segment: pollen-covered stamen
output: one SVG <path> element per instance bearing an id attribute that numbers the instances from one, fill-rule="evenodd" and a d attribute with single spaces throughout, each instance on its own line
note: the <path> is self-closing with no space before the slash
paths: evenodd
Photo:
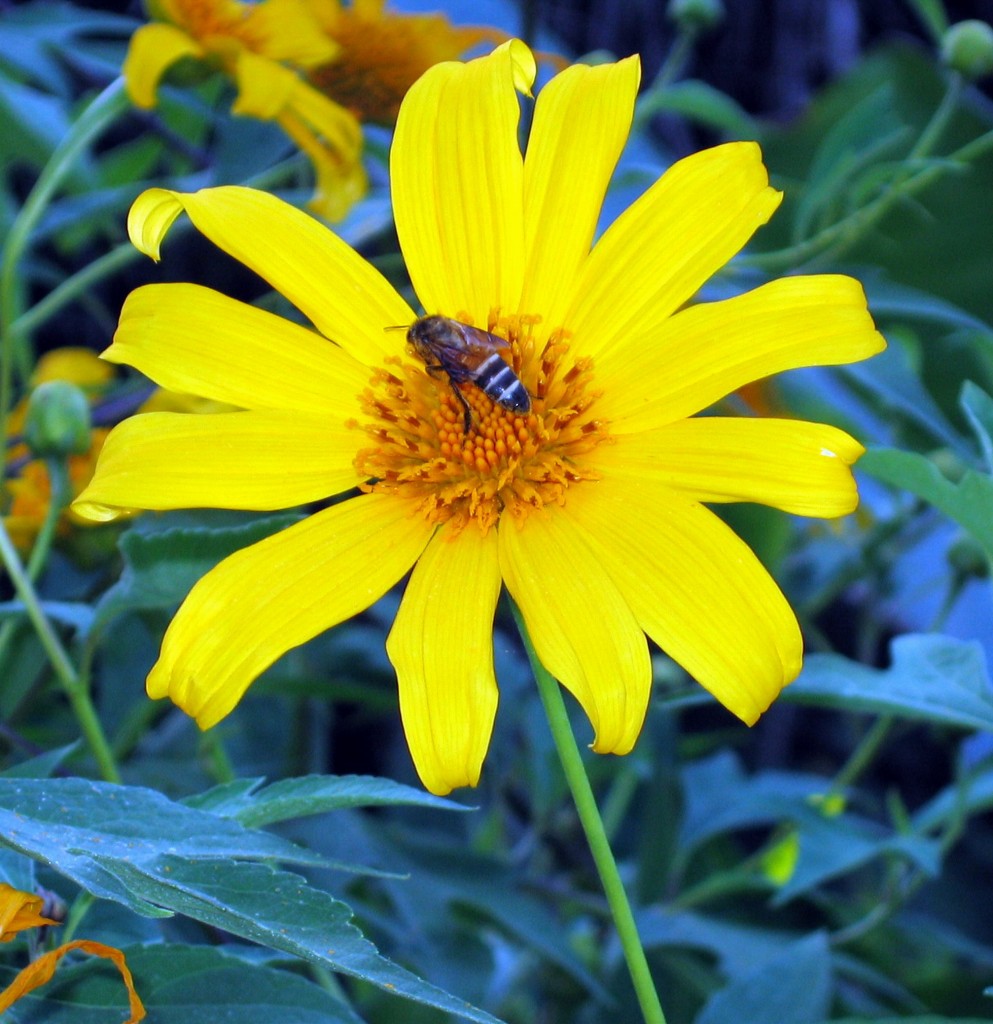
<path id="1" fill-rule="evenodd" d="M 539 318 L 530 316 L 500 317 L 493 314 L 486 329 L 509 342 L 502 354 L 531 396 L 531 411 L 525 414 L 503 407 L 472 382 L 459 382 L 457 393 L 443 371 L 427 372 L 425 366 L 396 359 L 375 374 L 361 400 L 364 416 L 360 425 L 373 444 L 359 453 L 355 463 L 368 491 L 387 492 L 412 501 L 427 519 L 461 529 L 473 521 L 485 532 L 506 512 L 519 521 L 548 503 L 563 504 L 571 487 L 596 476 L 584 463 L 583 456 L 608 438 L 607 425 L 595 418 L 596 398 L 590 359 L 572 360 L 566 331 L 558 329 L 542 337 Z M 460 396 L 469 407 L 469 430 Z"/>

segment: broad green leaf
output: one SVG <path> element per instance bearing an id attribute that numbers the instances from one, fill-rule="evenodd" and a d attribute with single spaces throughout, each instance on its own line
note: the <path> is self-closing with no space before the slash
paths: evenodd
<path id="1" fill-rule="evenodd" d="M 826 935 L 817 932 L 794 943 L 775 957 L 756 968 L 732 979 L 730 983 L 711 997 L 695 1020 L 696 1024 L 819 1024 L 826 1016 L 830 1007 L 831 991 L 831 957 Z"/>
<path id="2" fill-rule="evenodd" d="M 212 790 L 186 801 L 188 805 L 238 819 L 244 826 L 255 828 L 285 820 L 310 816 L 344 808 L 401 805 L 463 811 L 471 809 L 466 806 L 384 778 L 365 776 L 334 776 L 313 775 L 279 781 L 262 787 L 263 780 L 240 780 Z"/>
<path id="3" fill-rule="evenodd" d="M 148 1020 L 160 1024 L 214 1024 L 228 1020 L 243 1024 L 360 1024 L 359 1019 L 346 1005 L 315 984 L 297 974 L 248 961 L 214 946 L 149 945 L 123 948 L 136 989 L 148 1013 Z M 91 958 L 61 968 L 51 983 L 16 1004 L 9 1014 L 10 1024 L 25 1024 L 36 1020 L 51 1024 L 105 1024 L 122 1018 L 127 1002 L 119 974 L 102 960 Z"/>
<path id="4" fill-rule="evenodd" d="M 967 468 L 959 481 L 954 482 L 945 477 L 931 460 L 917 453 L 888 448 L 872 448 L 859 460 L 859 469 L 891 486 L 908 491 L 933 505 L 968 532 L 982 547 L 987 557 L 993 562 L 993 479 Z"/>
<path id="5" fill-rule="evenodd" d="M 119 581 L 106 592 L 96 605 L 93 629 L 100 631 L 116 614 L 126 611 L 157 609 L 171 611 L 182 601 L 195 583 L 221 560 L 234 552 L 283 529 L 301 518 L 296 512 L 250 518 L 218 514 L 198 520 L 195 516 L 145 517 L 137 521 L 119 541 L 124 565 Z"/>
<path id="6" fill-rule="evenodd" d="M 870 668 L 834 654 L 817 654 L 809 656 L 799 677 L 783 694 L 787 700 L 853 711 L 896 715 L 905 718 L 970 729 L 993 729 L 993 691 L 982 646 L 976 641 L 964 641 L 942 635 L 910 634 L 895 638 L 890 646 L 891 666 L 885 669 Z"/>
<path id="7" fill-rule="evenodd" d="M 97 896 L 122 902 L 137 913 L 160 917 L 163 911 L 129 890 L 120 880 L 120 866 L 153 860 L 166 853 L 192 858 L 271 859 L 314 865 L 327 864 L 323 857 L 274 835 L 247 829 L 238 822 L 179 804 L 152 790 L 70 778 L 38 780 L 0 778 L 0 843 L 48 865 Z"/>
<path id="8" fill-rule="evenodd" d="M 112 868 L 125 886 L 148 904 L 165 907 L 209 926 L 363 980 L 397 995 L 482 1024 L 498 1024 L 497 1019 L 427 982 L 382 956 L 351 922 L 352 910 L 344 903 L 311 886 L 301 877 L 265 864 L 211 860 L 194 860 L 165 855 L 153 860 L 132 863 L 116 862 Z M 97 862 L 110 869 L 99 856 Z"/>

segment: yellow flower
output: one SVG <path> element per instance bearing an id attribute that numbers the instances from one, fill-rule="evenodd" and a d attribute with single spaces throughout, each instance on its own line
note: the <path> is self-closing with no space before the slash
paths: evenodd
<path id="1" fill-rule="evenodd" d="M 412 324 L 417 314 L 376 270 L 322 225 L 266 194 L 235 187 L 184 194 L 154 188 L 137 199 L 128 222 L 134 244 L 157 260 L 162 238 L 182 210 L 209 239 L 265 278 L 310 320 L 316 332 L 192 284 L 149 285 L 130 295 L 107 359 L 135 366 L 164 386 L 230 403 L 245 411 L 204 417 L 158 414 L 126 420 L 109 436 L 96 476 L 76 507 L 94 518 L 112 518 L 119 508 L 225 507 L 262 510 L 308 503 L 359 487 L 355 494 L 228 558 L 198 583 L 171 624 L 147 683 L 151 697 L 170 696 L 206 729 L 230 713 L 254 679 L 286 651 L 366 608 L 412 570 L 386 649 L 398 673 L 401 715 L 414 762 L 425 787 L 437 793 L 477 782 L 497 707 L 491 626 L 502 585 L 519 606 L 541 661 L 577 698 L 594 726 L 596 752 L 627 753 L 641 730 L 652 681 L 646 633 L 740 718 L 751 724 L 799 670 L 803 648 L 795 615 L 758 559 L 702 502 L 759 501 L 797 514 L 834 517 L 854 510 L 858 496 L 849 467 L 863 449 L 832 426 L 775 419 L 691 417 L 749 381 L 793 367 L 860 360 L 882 349 L 857 281 L 835 275 L 784 278 L 733 299 L 683 308 L 705 281 L 739 250 L 779 204 L 754 143 L 729 143 L 678 162 L 610 226 L 591 250 L 601 202 L 631 125 L 639 62 L 571 67 L 538 95 L 526 157 L 518 149 L 518 90 L 530 88 L 536 67 L 528 49 L 514 40 L 475 62 L 437 64 L 413 86 L 401 108 L 390 160 L 398 239 L 423 309 L 498 333 L 531 402 L 526 414 L 499 405 L 469 382 L 459 386 L 471 418 L 443 372 L 407 355 L 391 327 Z"/>
<path id="2" fill-rule="evenodd" d="M 238 91 L 233 113 L 277 122 L 312 161 L 317 181 L 312 207 L 328 219 L 340 219 L 365 192 L 367 183 L 361 161 L 362 133 L 354 116 L 307 84 L 294 69 L 306 70 L 334 59 L 340 47 L 324 34 L 303 0 L 263 0 L 259 3 L 242 3 L 237 0 L 159 0 L 154 9 L 159 21 L 139 28 L 133 36 L 122 68 L 129 95 L 137 107 L 154 108 L 159 82 L 166 71 L 184 57 L 216 65 L 233 79 Z"/>
<path id="3" fill-rule="evenodd" d="M 385 10 L 385 0 L 355 0 L 347 6 L 336 0 L 307 0 L 310 7 L 326 35 L 341 46 L 340 54 L 333 61 L 310 68 L 308 79 L 317 89 L 349 110 L 362 121 L 391 125 L 395 123 L 403 97 L 416 80 L 430 67 L 439 62 L 453 60 L 483 42 L 500 43 L 507 39 L 506 34 L 496 29 L 479 26 L 455 26 L 441 13 L 413 14 Z"/>

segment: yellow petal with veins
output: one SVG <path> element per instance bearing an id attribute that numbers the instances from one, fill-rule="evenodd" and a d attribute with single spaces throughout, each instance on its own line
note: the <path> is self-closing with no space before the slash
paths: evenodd
<path id="1" fill-rule="evenodd" d="M 387 652 L 397 672 L 401 715 L 410 751 L 421 780 L 429 791 L 443 796 L 457 786 L 476 785 L 489 743 L 498 699 L 493 667 L 493 618 L 501 584 L 495 531 L 484 535 L 472 528 L 452 538 L 442 527 L 415 565 L 387 643 Z"/>

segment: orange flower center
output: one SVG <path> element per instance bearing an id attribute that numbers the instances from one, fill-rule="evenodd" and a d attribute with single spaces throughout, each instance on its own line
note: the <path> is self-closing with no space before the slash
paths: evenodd
<path id="1" fill-rule="evenodd" d="M 506 37 L 495 30 L 453 26 L 444 15 L 432 14 L 416 15 L 383 13 L 375 17 L 349 7 L 338 11 L 326 27 L 329 36 L 341 45 L 342 51 L 335 61 L 310 70 L 307 76 L 314 87 L 352 112 L 359 120 L 390 125 L 395 123 L 401 101 L 411 86 L 428 68 L 441 61 L 457 59 L 463 52 L 482 41 L 501 42 Z"/>
<path id="2" fill-rule="evenodd" d="M 358 453 L 355 463 L 367 492 L 386 492 L 408 500 L 432 523 L 448 522 L 458 532 L 472 521 L 485 533 L 507 512 L 519 523 L 548 503 L 563 504 L 570 488 L 597 475 L 584 464 L 584 455 L 610 438 L 606 423 L 596 419 L 592 361 L 570 358 L 567 332 L 559 327 L 542 338 L 537 333 L 538 317 L 520 316 L 498 318 L 491 313 L 488 331 L 508 341 L 508 361 L 532 398 L 529 414 L 516 413 L 495 402 L 474 383 L 459 383 L 458 388 L 469 408 L 470 424 L 467 431 L 465 409 L 443 371 L 430 376 L 423 365 L 391 359 L 391 366 L 376 371 L 360 402 L 367 417 L 360 425 L 374 443 Z"/>

